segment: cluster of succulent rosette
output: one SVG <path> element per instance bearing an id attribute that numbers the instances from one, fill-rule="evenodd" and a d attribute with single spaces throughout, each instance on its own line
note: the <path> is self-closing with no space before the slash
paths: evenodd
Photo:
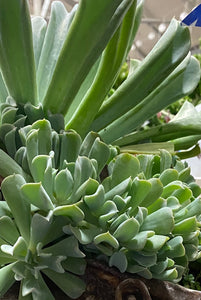
<path id="1" fill-rule="evenodd" d="M 121 272 L 135 273 L 146 278 L 156 278 L 178 282 L 186 270 L 189 261 L 199 258 L 201 204 L 200 189 L 190 174 L 190 169 L 182 162 L 173 157 L 166 150 L 161 150 L 160 155 L 133 155 L 126 153 L 120 153 L 119 147 L 109 146 L 102 141 L 97 133 L 91 132 L 83 139 L 73 130 L 65 131 L 62 127 L 62 116 L 54 130 L 54 116 L 49 116 L 49 120 L 44 118 L 42 109 L 27 104 L 24 109 L 16 108 L 13 101 L 2 106 L 2 124 L 0 128 L 1 146 L 1 158 L 6 161 L 3 175 L 2 192 L 5 201 L 0 201 L 0 259 L 1 267 L 0 271 L 1 295 L 12 285 L 15 280 L 22 281 L 20 292 L 23 297 L 31 294 L 34 299 L 54 299 L 44 281 L 42 274 L 46 275 L 62 289 L 68 296 L 75 298 L 83 293 L 86 284 L 76 275 L 84 275 L 88 255 L 98 260 L 103 260 L 110 266 L 115 266 Z M 29 112 L 36 121 L 29 125 L 25 125 L 29 118 Z M 23 116 L 26 110 L 27 117 Z"/>
<path id="2" fill-rule="evenodd" d="M 199 64 L 190 54 L 190 37 L 188 28 L 180 26 L 179 21 L 173 20 L 166 32 L 154 48 L 142 62 L 131 61 L 128 77 L 115 92 L 110 93 L 125 61 L 140 22 L 143 1 L 129 0 L 82 0 L 69 14 L 61 2 L 53 2 L 49 23 L 39 17 L 30 19 L 27 1 L 0 0 L 0 100 L 1 104 L 0 141 L 0 176 L 1 182 L 0 219 L 0 298 L 4 295 L 16 281 L 20 281 L 19 300 L 50 300 L 54 298 L 45 279 L 53 281 L 68 297 L 76 299 L 85 291 L 85 283 L 83 278 L 89 257 L 103 262 L 122 271 L 147 277 L 178 282 L 188 267 L 188 263 L 200 257 L 201 200 L 199 187 L 194 180 L 187 165 L 179 160 L 174 151 L 195 145 L 200 137 L 201 114 L 192 114 L 193 109 L 187 102 L 172 123 L 146 131 L 138 131 L 139 127 L 150 117 L 178 99 L 192 92 L 201 78 Z M 185 145 L 178 139 L 186 137 Z M 161 140 L 157 140 L 159 132 Z"/>

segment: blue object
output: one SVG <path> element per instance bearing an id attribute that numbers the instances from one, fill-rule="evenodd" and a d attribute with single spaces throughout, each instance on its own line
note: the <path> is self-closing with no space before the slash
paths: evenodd
<path id="1" fill-rule="evenodd" d="M 181 21 L 181 25 L 183 25 L 183 24 L 188 26 L 192 25 L 193 26 L 201 27 L 201 4 L 199 4 L 196 8 Z"/>

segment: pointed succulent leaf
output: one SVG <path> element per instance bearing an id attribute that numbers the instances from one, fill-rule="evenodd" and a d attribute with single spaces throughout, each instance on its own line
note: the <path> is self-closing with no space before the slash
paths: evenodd
<path id="1" fill-rule="evenodd" d="M 18 300 L 33 300 L 32 294 L 29 294 L 25 296 L 22 296 L 22 289 L 23 281 L 21 281 L 19 293 L 18 298 Z"/>
<path id="2" fill-rule="evenodd" d="M 167 205 L 167 204 L 166 200 L 161 197 L 159 198 L 154 202 L 146 209 L 148 209 L 148 213 L 150 214 L 158 210 L 159 209 L 163 208 L 161 207 L 166 207 Z"/>
<path id="3" fill-rule="evenodd" d="M 164 185 L 162 196 L 164 198 L 168 198 L 169 196 L 173 196 L 172 195 L 175 191 L 183 188 L 184 186 L 182 182 L 178 180 L 174 181 L 173 181 L 168 184 L 165 187 Z"/>
<path id="4" fill-rule="evenodd" d="M 140 167 L 141 173 L 142 171 L 146 179 L 148 179 L 152 177 L 153 176 L 152 172 L 154 161 L 154 156 L 152 155 L 141 155 L 143 154 L 137 156 L 137 157 L 140 163 Z"/>
<path id="5" fill-rule="evenodd" d="M 29 295 L 29 294 L 33 294 L 32 295 L 33 300 L 39 299 L 50 300 L 54 300 L 54 298 L 46 284 L 43 278 L 39 272 L 38 277 L 37 281 L 36 278 L 30 273 L 32 272 L 27 272 L 26 277 L 23 279 L 22 284 L 22 296 L 25 297 Z"/>
<path id="6" fill-rule="evenodd" d="M 88 156 L 95 141 L 99 136 L 96 132 L 89 132 L 85 137 L 83 141 L 82 142 L 80 149 L 79 155 L 82 156 Z"/>
<path id="7" fill-rule="evenodd" d="M 136 211 L 135 218 L 139 223 L 141 225 L 142 225 L 144 221 L 148 214 L 148 212 L 147 208 L 143 207 L 138 207 Z M 132 212 L 132 209 L 131 210 Z"/>
<path id="8" fill-rule="evenodd" d="M 29 121 L 29 125 L 30 124 L 32 124 L 38 120 L 42 120 L 44 118 L 44 114 L 43 109 L 41 104 L 40 104 L 36 106 L 32 105 L 29 102 L 24 105 L 24 111 L 25 115 Z M 32 126 L 28 125 L 28 128 L 26 125 L 26 129 L 31 127 Z M 24 129 L 25 128 L 21 128 L 22 132 Z"/>
<path id="9" fill-rule="evenodd" d="M 18 174 L 23 176 L 26 180 L 30 180 L 30 176 L 23 171 L 23 170 L 10 156 L 0 149 L 0 174 L 2 177 L 6 177 L 13 174 Z"/>
<path id="10" fill-rule="evenodd" d="M 150 268 L 151 272 L 158 274 L 159 274 L 165 271 L 166 269 L 171 267 L 174 266 L 175 262 L 171 259 L 167 258 L 165 260 L 157 262 L 158 263 L 154 266 L 153 266 Z"/>
<path id="11" fill-rule="evenodd" d="M 46 168 L 47 170 L 48 164 L 51 165 L 51 160 L 50 156 L 46 155 L 37 155 L 37 156 L 33 158 L 32 162 L 32 166 L 31 171 L 33 178 L 35 182 L 43 182 L 44 180 L 44 175 Z"/>
<path id="12" fill-rule="evenodd" d="M 178 222 L 184 219 L 185 219 L 198 215 L 200 215 L 201 211 L 201 199 L 199 198 L 196 199 L 187 205 L 186 206 L 175 213 L 175 221 Z"/>
<path id="13" fill-rule="evenodd" d="M 17 141 L 17 129 L 15 128 L 13 128 L 10 132 L 5 135 L 5 144 L 7 151 L 8 155 L 9 154 L 13 159 L 17 150 L 16 139 Z"/>
<path id="14" fill-rule="evenodd" d="M 79 166 L 81 171 L 80 181 L 80 185 L 82 184 L 90 178 L 92 178 L 96 177 L 96 172 L 92 162 L 89 158 L 85 157 L 79 156 L 77 160 L 76 159 L 75 169 L 77 165 L 79 169 Z M 74 179 L 76 182 L 76 177 L 74 173 Z"/>
<path id="15" fill-rule="evenodd" d="M 130 192 L 132 196 L 131 200 L 129 204 L 132 208 L 130 212 L 131 214 L 133 210 L 134 212 L 138 206 L 141 205 L 141 204 L 147 196 L 152 188 L 152 185 L 150 181 L 146 180 L 140 179 L 137 177 L 136 177 L 133 182 L 131 187 L 131 191 Z"/>
<path id="16" fill-rule="evenodd" d="M 29 175 L 30 171 L 27 158 L 27 151 L 26 147 L 23 146 L 21 147 L 17 150 L 15 154 L 14 159 L 21 167 L 22 165 L 23 170 L 27 173 L 28 173 Z"/>
<path id="17" fill-rule="evenodd" d="M 127 272 L 136 274 L 137 272 L 137 274 L 141 273 L 141 272 L 146 272 L 146 268 L 137 264 L 135 264 L 128 262 Z M 150 274 L 150 280 L 152 277 L 151 272 Z M 143 277 L 144 273 L 142 275 Z M 145 278 L 147 278 L 146 276 Z"/>
<path id="18" fill-rule="evenodd" d="M 87 180 L 74 192 L 72 194 L 68 200 L 69 203 L 74 203 L 78 202 L 81 198 L 87 195 L 93 195 L 96 191 L 99 185 L 98 181 L 97 181 L 94 179 L 90 178 Z M 75 190 L 75 186 L 74 184 L 74 188 Z M 77 177 L 75 176 L 74 176 L 75 178 Z"/>
<path id="19" fill-rule="evenodd" d="M 45 35 L 45 37 L 43 31 L 41 36 L 38 37 L 38 42 L 40 46 L 40 55 L 38 55 L 37 81 L 38 86 L 39 98 L 40 102 L 42 102 L 46 94 L 47 90 L 52 78 L 56 65 L 57 61 L 59 57 L 69 29 L 71 23 L 77 8 L 77 6 L 73 8 L 71 12 L 68 13 L 63 3 L 58 1 L 52 3 L 50 18 Z M 44 30 L 44 24 L 41 30 Z M 34 38 L 36 34 L 35 29 L 34 34 Z"/>
<path id="20" fill-rule="evenodd" d="M 5 201 L 0 201 L 0 217 L 2 217 L 7 216 L 12 218 L 12 214 L 8 205 Z"/>
<path id="21" fill-rule="evenodd" d="M 173 230 L 173 234 L 177 234 L 182 235 L 184 232 L 184 234 L 196 231 L 198 227 L 197 226 L 197 221 L 195 215 L 194 217 L 188 218 L 179 222 L 180 223 L 176 223 Z"/>
<path id="22" fill-rule="evenodd" d="M 181 257 L 185 255 L 185 249 L 183 243 L 183 238 L 181 236 L 177 236 L 170 239 L 164 246 L 162 250 L 161 248 L 160 255 L 162 257 L 166 257 L 173 258 Z"/>
<path id="23" fill-rule="evenodd" d="M 19 237 L 19 233 L 17 229 L 15 224 L 11 218 L 7 216 L 2 216 L 0 219 L 0 237 L 4 239 L 7 242 L 11 244 L 14 244 L 18 238 Z"/>
<path id="24" fill-rule="evenodd" d="M 98 235 L 94 238 L 94 243 L 99 250 L 105 254 L 109 256 L 111 256 L 114 250 L 119 248 L 119 244 L 116 238 L 112 236 L 109 232 L 105 232 Z"/>
<path id="25" fill-rule="evenodd" d="M 80 251 L 77 239 L 73 236 L 70 236 L 51 246 L 46 248 L 42 249 L 42 253 L 49 253 L 54 255 L 55 256 L 64 255 L 62 256 L 70 257 L 74 257 L 83 258 L 85 255 Z"/>
<path id="26" fill-rule="evenodd" d="M 78 240 L 81 244 L 88 244 L 92 243 L 95 237 L 96 236 L 101 233 L 101 228 L 99 228 L 92 224 L 88 224 L 84 223 L 82 228 L 82 226 L 79 227 L 79 228 L 69 225 L 70 229 L 70 230 Z M 63 228 L 63 230 L 65 233 L 69 233 L 69 228 L 66 228 L 69 226 L 67 226 Z"/>
<path id="27" fill-rule="evenodd" d="M 93 130 L 98 131 L 102 128 L 106 127 L 107 125 L 122 115 L 123 115 L 143 99 L 158 85 L 165 79 L 184 58 L 187 54 L 190 46 L 189 33 L 188 29 L 183 30 L 178 22 L 173 19 L 170 24 L 167 31 L 140 65 L 134 74 L 129 77 L 113 95 L 109 100 L 104 103 L 95 120 L 92 125 Z"/>
<path id="28" fill-rule="evenodd" d="M 38 183 L 29 183 L 22 185 L 21 190 L 22 195 L 25 202 L 35 205 L 37 207 L 42 210 L 47 211 L 54 209 L 54 206 L 50 198 L 40 182 Z"/>
<path id="29" fill-rule="evenodd" d="M 100 216 L 99 219 L 99 223 L 101 227 L 105 228 L 105 226 L 107 226 L 108 221 L 114 216 L 118 213 L 117 207 L 116 206 L 114 202 L 109 200 L 105 202 L 102 208 L 99 212 Z"/>
<path id="30" fill-rule="evenodd" d="M 113 199 L 113 201 L 117 207 L 118 210 L 121 211 L 125 208 L 128 203 L 130 204 L 131 198 L 131 196 L 129 196 L 125 198 L 118 195 L 116 195 Z"/>
<path id="31" fill-rule="evenodd" d="M 124 145 L 135 144 L 145 140 L 150 139 L 155 143 L 162 143 L 170 141 L 170 138 L 174 142 L 175 150 L 186 149 L 196 144 L 192 144 L 192 140 L 196 141 L 196 136 L 193 136 L 196 134 L 198 138 L 200 133 L 199 128 L 201 121 L 199 113 L 194 109 L 185 109 L 184 113 L 177 119 L 177 115 L 168 123 L 156 126 L 143 131 L 134 132 L 123 137 L 118 140 L 114 143 L 120 146 Z M 163 150 L 163 147 L 159 148 Z M 186 101 L 183 106 L 185 106 Z M 184 110 L 181 108 L 182 112 Z M 178 112 L 179 116 L 181 114 Z M 190 134 L 190 138 L 188 137 Z"/>
<path id="32" fill-rule="evenodd" d="M 172 211 L 170 208 L 166 207 L 164 207 L 153 213 L 147 216 L 144 222 L 140 228 L 141 231 L 148 230 L 152 230 L 157 234 L 161 235 L 165 235 L 171 233 L 174 227 L 174 220 L 173 216 Z"/>
<path id="33" fill-rule="evenodd" d="M 3 297 L 4 295 L 9 289 L 12 286 L 15 281 L 14 274 L 12 270 L 13 267 L 15 263 L 11 263 L 13 264 L 9 264 L 1 268 L 0 269 L 0 297 Z"/>
<path id="34" fill-rule="evenodd" d="M 33 42 L 34 55 L 35 61 L 35 66 L 37 72 L 37 70 L 39 61 L 43 44 L 46 31 L 47 27 L 47 23 L 42 17 L 36 16 L 37 17 L 33 17 L 31 21 L 32 26 Z"/>
<path id="35" fill-rule="evenodd" d="M 153 236 L 148 238 L 144 248 L 145 251 L 156 251 L 160 250 L 165 243 L 169 240 L 169 237 L 162 235 L 155 235 Z"/>
<path id="36" fill-rule="evenodd" d="M 111 220 L 110 231 L 113 232 L 123 223 L 130 218 L 128 216 L 125 212 L 124 214 L 120 214 L 117 218 L 114 218 L 114 220 Z"/>
<path id="37" fill-rule="evenodd" d="M 132 155 L 128 154 L 121 154 L 113 161 L 115 162 L 112 161 L 109 166 L 109 171 L 111 168 L 112 182 L 112 187 L 113 187 L 119 184 L 124 180 L 130 177 L 130 175 L 133 180 L 136 177 L 139 172 L 139 167 L 140 167 L 138 159 Z"/>
<path id="38" fill-rule="evenodd" d="M 37 156 L 39 154 L 38 151 L 38 130 L 34 129 L 33 129 L 28 132 L 26 142 L 27 154 L 27 158 L 30 170 L 31 170 L 31 165 L 33 158 Z"/>
<path id="39" fill-rule="evenodd" d="M 63 228 L 66 224 L 66 218 L 62 216 L 56 217 L 54 216 L 52 211 L 51 210 L 48 214 L 47 219 L 49 223 L 49 228 L 46 235 L 45 234 L 46 229 L 44 228 L 44 235 L 43 245 L 46 245 L 55 241 L 59 239 L 64 236 Z M 37 236 L 37 233 L 36 234 Z"/>
<path id="40" fill-rule="evenodd" d="M 26 146 L 26 142 L 29 132 L 30 134 L 31 129 L 31 125 L 26 125 L 28 126 L 25 126 L 19 129 L 19 135 L 23 146 Z"/>
<path id="41" fill-rule="evenodd" d="M 140 251 L 143 250 L 147 241 L 147 239 L 153 236 L 154 236 L 154 231 L 143 231 L 136 234 L 136 236 L 132 239 L 130 240 L 125 244 L 128 249 L 136 251 Z"/>
<path id="42" fill-rule="evenodd" d="M 179 200 L 180 204 L 185 203 L 186 201 L 191 199 L 193 195 L 191 190 L 186 186 L 184 184 L 183 188 L 181 188 L 177 190 L 176 190 L 171 194 L 174 196 Z"/>
<path id="43" fill-rule="evenodd" d="M 8 256 L 13 256 L 13 248 L 15 247 L 7 244 L 3 244 L 2 246 L 1 244 L 1 251 L 7 255 Z"/>
<path id="44" fill-rule="evenodd" d="M 51 136 L 52 132 L 51 125 L 49 121 L 45 119 L 41 120 L 38 120 L 32 124 L 32 129 L 34 130 L 38 130 L 38 154 L 43 154 L 48 155 L 51 150 L 52 146 Z"/>
<path id="45" fill-rule="evenodd" d="M 75 131 L 71 130 L 70 131 L 64 132 L 64 133 L 60 135 L 60 144 L 61 142 L 60 149 L 60 167 L 61 169 L 64 160 L 66 160 L 68 162 L 75 162 L 78 156 L 80 148 L 81 143 L 81 139 L 80 137 Z"/>
<path id="46" fill-rule="evenodd" d="M 173 181 L 177 181 L 179 178 L 179 173 L 176 171 L 178 170 L 172 169 L 167 168 L 167 169 L 162 172 L 159 178 L 163 185 L 164 186 L 165 186 Z"/>
<path id="47" fill-rule="evenodd" d="M 192 92 L 199 81 L 200 76 L 199 69 L 199 65 L 195 58 L 191 57 L 187 65 L 186 66 L 187 57 L 180 65 L 151 93 L 142 101 L 140 103 L 125 114 L 120 117 L 99 132 L 102 139 L 107 143 L 115 143 L 115 139 L 122 137 L 123 135 L 131 133 L 133 131 L 156 113 L 161 110 L 168 105 L 179 99 Z M 116 131 L 115 128 L 119 128 L 120 126 L 121 130 Z M 165 96 L 166 102 L 162 101 Z M 181 73 L 181 68 L 183 70 Z"/>
<path id="48" fill-rule="evenodd" d="M 56 195 L 56 200 L 58 204 L 65 204 L 65 202 L 70 195 L 73 189 L 74 180 L 69 170 L 67 169 L 63 169 L 65 170 L 61 170 L 56 176 L 54 182 L 54 187 Z"/>
<path id="49" fill-rule="evenodd" d="M 100 108 L 107 95 L 114 84 L 120 72 L 122 65 L 126 59 L 129 49 L 129 45 L 133 28 L 135 23 L 136 0 L 131 2 L 132 4 L 125 16 L 121 24 L 109 42 L 104 52 L 103 53 L 97 73 L 93 82 L 87 93 L 69 122 L 65 128 L 72 128 L 77 131 L 83 136 L 85 135 L 89 128 L 93 120 L 95 115 Z M 85 111 L 87 111 L 87 119 L 85 116 Z"/>
<path id="50" fill-rule="evenodd" d="M 30 233 L 30 227 L 31 219 L 30 206 L 23 198 L 20 190 L 22 186 L 26 183 L 23 177 L 19 175 L 11 175 L 6 178 L 2 183 L 2 191 L 7 203 L 11 210 L 16 224 L 22 236 L 26 241 L 27 242 L 29 241 Z"/>
<path id="51" fill-rule="evenodd" d="M 28 101 L 35 104 L 37 100 L 36 81 L 35 66 L 34 59 L 31 24 L 27 1 L 23 1 L 21 0 L 14 3 L 4 0 L 6 1 L 1 1 L 0 8 L 0 29 L 1 33 L 0 54 L 0 62 L 2 73 L 10 94 L 18 103 L 25 103 Z M 12 22 L 7 23 L 7 19 L 12 19 Z"/>
<path id="52" fill-rule="evenodd" d="M 176 268 L 173 268 L 169 270 L 166 270 L 163 272 L 159 274 L 155 273 L 153 275 L 154 278 L 159 279 L 165 281 L 165 280 L 172 281 L 176 280 L 178 277 L 178 273 Z"/>
<path id="53" fill-rule="evenodd" d="M 191 171 L 190 167 L 188 167 L 186 168 L 179 173 L 179 180 L 185 182 L 187 182 L 188 178 L 189 179 Z"/>
<path id="54" fill-rule="evenodd" d="M 51 224 L 51 220 L 48 219 L 48 217 L 45 217 L 37 213 L 35 213 L 32 218 L 31 223 L 30 238 L 29 245 L 29 249 L 34 253 L 35 250 L 37 245 L 39 242 L 43 243 L 46 236 L 50 228 Z"/>
<path id="55" fill-rule="evenodd" d="M 11 256 L 7 255 L 0 250 L 0 265 L 3 266 L 7 265 L 11 263 L 16 262 L 16 259 Z M 1 297 L 1 293 L 0 295 Z"/>
<path id="56" fill-rule="evenodd" d="M 94 159 L 97 161 L 98 165 L 98 173 L 99 175 L 103 168 L 106 164 L 110 156 L 110 150 L 108 146 L 99 139 L 101 138 L 97 138 L 94 142 L 92 146 L 91 150 L 89 154 L 89 158 Z"/>
<path id="57" fill-rule="evenodd" d="M 72 258 L 66 258 L 68 259 L 63 262 L 62 263 L 63 268 L 67 271 L 68 271 L 77 275 L 84 275 L 85 273 L 86 265 L 86 261 L 84 259 L 80 258 L 74 258 L 70 257 Z"/>
<path id="58" fill-rule="evenodd" d="M 124 273 L 126 271 L 128 264 L 126 256 L 121 250 L 120 252 L 116 252 L 110 257 L 109 264 L 110 267 L 114 266 L 114 267 L 118 268 L 121 273 Z"/>
<path id="59" fill-rule="evenodd" d="M 192 191 L 193 193 L 193 195 L 196 199 L 196 197 L 200 196 L 201 192 L 201 189 L 199 185 L 195 182 L 192 182 L 188 185 L 189 187 Z"/>
<path id="60" fill-rule="evenodd" d="M 139 231 L 140 226 L 138 222 L 135 218 L 131 218 L 125 221 L 120 225 L 118 227 L 113 234 L 113 235 L 118 241 L 122 243 L 127 242 L 135 236 Z"/>
<path id="61" fill-rule="evenodd" d="M 128 48 L 130 50 L 132 46 L 133 42 L 137 32 L 140 25 L 140 23 L 142 15 L 144 4 L 144 0 L 139 0 L 141 1 L 137 1 L 137 5 L 135 13 L 134 22 L 131 34 L 129 43 Z"/>
<path id="62" fill-rule="evenodd" d="M 6 108 L 2 111 L 1 119 L 1 123 L 4 124 L 4 123 L 9 124 L 13 124 L 15 122 L 16 116 L 18 109 L 19 108 L 14 107 L 10 106 L 12 107 Z"/>
<path id="63" fill-rule="evenodd" d="M 185 244 L 185 250 L 186 256 L 187 256 L 189 261 L 195 261 L 199 256 L 198 250 L 197 246 L 190 244 Z"/>
<path id="64" fill-rule="evenodd" d="M 105 193 L 104 189 L 102 185 L 99 185 L 98 189 L 97 190 L 94 194 L 90 195 L 88 195 L 84 196 L 84 201 L 89 208 L 91 212 L 95 212 L 100 209 L 105 202 L 105 197 L 104 199 Z"/>
<path id="65" fill-rule="evenodd" d="M 124 193 L 129 191 L 131 186 L 132 180 L 130 177 L 126 179 L 117 185 L 115 186 L 105 194 L 105 200 L 112 199 L 117 195 L 121 195 L 120 196 L 124 194 Z"/>
<path id="66" fill-rule="evenodd" d="M 82 295 L 82 294 L 85 290 L 86 287 L 84 282 L 78 277 L 72 274 L 66 272 L 63 274 L 58 273 L 49 269 L 45 269 L 44 268 L 43 273 L 51 279 L 66 295 L 74 299 L 75 299 Z"/>
<path id="67" fill-rule="evenodd" d="M 82 210 L 75 204 L 70 204 L 72 205 L 65 205 L 56 207 L 53 211 L 54 215 L 57 216 L 64 216 L 68 217 L 71 221 L 72 222 L 78 223 L 82 221 L 84 218 L 84 214 Z"/>
<path id="68" fill-rule="evenodd" d="M 27 254 L 27 244 L 25 240 L 24 241 L 23 237 L 19 237 L 15 244 L 14 243 L 13 250 L 13 256 L 18 259 L 20 259 L 20 260 L 25 258 Z"/>
<path id="69" fill-rule="evenodd" d="M 66 256 L 62 256 L 62 255 L 55 256 L 51 254 L 43 254 L 41 252 L 37 259 L 37 262 L 39 266 L 39 268 L 43 269 L 44 267 L 52 270 L 59 273 L 63 273 L 65 272 L 64 268 L 63 268 L 61 263 L 66 259 Z"/>
<path id="70" fill-rule="evenodd" d="M 65 114 L 68 108 L 72 102 L 80 87 L 88 73 L 119 26 L 128 10 L 134 1 L 123 0 L 119 0 L 114 3 L 112 0 L 105 2 L 101 1 L 95 2 L 90 0 L 89 2 L 81 1 L 72 23 L 55 68 L 55 70 L 47 92 L 44 99 L 44 106 L 45 110 L 49 110 L 53 113 L 59 112 Z M 81 42 L 82 44 L 82 50 L 80 53 L 79 48 Z M 96 13 L 93 18 L 91 17 L 96 10 Z M 83 36 L 87 37 L 85 41 L 83 41 Z M 59 97 L 57 91 L 60 90 Z M 67 68 L 69 72 L 65 72 Z"/>
<path id="71" fill-rule="evenodd" d="M 162 184 L 159 179 L 155 178 L 152 178 L 148 180 L 151 184 L 151 188 L 147 195 L 145 196 L 143 200 L 140 204 L 140 206 L 148 207 L 149 206 L 155 202 L 161 195 L 163 192 L 163 188 Z"/>
<path id="72" fill-rule="evenodd" d="M 155 254 L 151 254 L 147 253 L 145 254 L 144 252 L 144 254 L 137 252 L 133 252 L 132 255 L 133 259 L 140 265 L 144 267 L 148 267 L 147 268 L 152 266 L 156 264 L 157 259 L 157 255 Z"/>
<path id="73" fill-rule="evenodd" d="M 160 150 L 160 173 L 161 173 L 166 170 L 166 169 L 171 168 L 172 164 L 172 156 L 169 152 L 164 150 Z"/>
<path id="74" fill-rule="evenodd" d="M 101 58 L 101 54 L 100 56 L 94 64 L 89 72 L 85 78 L 78 92 L 74 98 L 72 103 L 67 111 L 66 115 L 65 116 L 65 125 L 66 123 L 67 125 L 74 115 L 78 107 L 83 100 L 88 91 L 91 87 L 98 70 Z"/>
<path id="75" fill-rule="evenodd" d="M 1 72 L 0 73 L 0 103 L 5 103 L 5 101 L 8 95 L 8 91 L 5 83 Z"/>

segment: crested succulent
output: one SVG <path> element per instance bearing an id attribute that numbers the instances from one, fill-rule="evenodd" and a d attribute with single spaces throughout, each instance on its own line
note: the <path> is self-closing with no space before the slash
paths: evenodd
<path id="1" fill-rule="evenodd" d="M 200 189 L 193 180 L 188 167 L 164 150 L 158 155 L 141 155 L 135 156 L 125 153 L 120 154 L 118 148 L 107 145 L 101 141 L 97 134 L 92 132 L 87 135 L 84 140 L 74 131 L 58 133 L 51 128 L 50 122 L 44 119 L 18 130 L 23 144 L 18 150 L 15 158 L 18 164 L 10 157 L 4 157 L 7 161 L 7 168 L 15 173 L 11 175 L 5 174 L 6 178 L 2 181 L 2 192 L 6 201 L 0 201 L 0 241 L 1 245 L 0 256 L 1 267 L 0 272 L 1 294 L 2 296 L 15 280 L 21 281 L 20 295 L 21 299 L 31 294 L 33 299 L 54 299 L 43 279 L 43 273 L 61 288 L 68 296 L 75 298 L 84 292 L 85 284 L 77 275 L 83 275 L 88 255 L 92 255 L 96 259 L 103 259 L 107 261 L 110 266 L 115 266 L 122 272 L 136 273 L 147 278 L 157 278 L 178 282 L 184 273 L 189 261 L 199 258 L 201 199 L 199 199 Z M 17 164 L 19 171 L 11 168 Z"/>
<path id="2" fill-rule="evenodd" d="M 178 141 L 174 129 L 180 130 L 180 137 L 185 136 L 191 140 L 188 145 L 196 142 L 201 130 L 187 116 L 192 109 L 187 103 L 172 124 L 147 132 L 138 132 L 138 128 L 148 118 L 169 104 L 189 93 L 195 88 L 200 77 L 199 63 L 189 54 L 190 42 L 189 31 L 173 19 L 167 31 L 155 47 L 113 94 L 109 93 L 119 73 L 128 53 L 139 24 L 143 1 L 129 0 L 82 0 L 69 14 L 60 2 L 53 2 L 49 23 L 39 17 L 30 19 L 26 0 L 0 0 L 0 88 L 1 110 L 0 139 L 0 169 L 2 198 L 0 202 L 0 296 L 4 295 L 16 279 L 21 282 L 19 299 L 54 299 L 44 279 L 48 276 L 69 298 L 78 298 L 85 290 L 85 283 L 80 277 L 84 274 L 88 256 L 105 261 L 111 266 L 115 266 L 122 272 L 136 273 L 147 278 L 157 278 L 178 282 L 184 273 L 189 262 L 200 257 L 200 231 L 201 211 L 200 188 L 196 185 L 188 167 L 165 150 L 159 150 L 164 147 L 173 151 L 188 147 Z M 147 139 L 158 142 L 144 145 L 155 154 L 134 156 L 127 152 L 136 153 L 145 152 L 143 145 L 134 145 Z M 158 131 L 162 132 L 161 140 L 157 140 Z M 200 116 L 196 115 L 196 124 L 200 124 Z"/>

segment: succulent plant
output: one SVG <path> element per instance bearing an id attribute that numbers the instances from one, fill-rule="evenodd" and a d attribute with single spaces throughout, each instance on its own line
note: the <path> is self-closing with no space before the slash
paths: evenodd
<path id="1" fill-rule="evenodd" d="M 49 23 L 39 17 L 30 20 L 27 1 L 0 0 L 0 95 L 1 103 L 0 146 L 0 169 L 2 198 L 0 204 L 0 296 L 4 295 L 15 281 L 21 281 L 19 299 L 54 299 L 45 281 L 46 276 L 71 298 L 78 298 L 85 290 L 85 283 L 79 278 L 84 274 L 88 256 L 102 260 L 124 272 L 136 273 L 147 278 L 158 278 L 176 282 L 180 280 L 189 262 L 200 257 L 200 219 L 201 211 L 200 188 L 196 185 L 188 167 L 165 150 L 159 149 L 175 144 L 152 144 L 155 154 L 134 156 L 128 152 L 137 153 L 127 135 L 141 142 L 137 129 L 145 120 L 169 104 L 192 91 L 200 78 L 199 64 L 189 53 L 190 44 L 189 31 L 174 19 L 162 38 L 146 58 L 112 95 L 108 96 L 128 53 L 139 24 L 143 1 L 127 0 L 82 0 L 69 14 L 60 2 L 53 2 Z M 182 126 L 176 122 L 165 130 L 171 138 L 177 127 L 181 129 L 181 136 L 200 135 L 195 125 L 188 131 L 182 118 Z M 149 133 L 143 139 L 154 137 L 156 132 Z"/>
<path id="2" fill-rule="evenodd" d="M 187 27 L 180 26 L 179 22 L 173 19 L 166 32 L 143 61 L 138 63 L 136 68 L 131 68 L 129 76 L 113 94 L 108 97 L 108 93 L 116 81 L 130 49 L 139 25 L 143 5 L 143 1 L 131 0 L 101 1 L 81 1 L 69 14 L 62 3 L 57 1 L 53 1 L 49 24 L 42 17 L 34 17 L 31 21 L 29 14 L 26 0 L 20 0 L 10 7 L 10 1 L 3 0 L 0 6 L 0 30 L 1 34 L 0 51 L 0 66 L 1 70 L 0 87 L 0 101 L 5 104 L 7 96 L 12 97 L 16 104 L 16 108 L 12 112 L 14 119 L 15 111 L 18 119 L 20 114 L 25 114 L 24 121 L 26 125 L 36 121 L 37 116 L 36 111 L 44 111 L 37 117 L 62 114 L 65 118 L 65 130 L 73 129 L 84 138 L 88 132 L 93 131 L 97 132 L 105 142 L 116 144 L 121 138 L 121 146 L 127 146 L 127 136 L 124 142 L 124 136 L 136 131 L 148 119 L 156 113 L 170 104 L 193 91 L 200 79 L 200 71 L 199 64 L 195 58 L 190 55 L 190 35 Z M 26 110 L 27 102 L 36 107 L 31 113 Z M 188 135 L 201 135 L 193 127 Z M 171 134 L 176 132 L 174 125 L 169 136 L 169 140 L 174 140 Z M 186 136 L 186 131 L 180 130 L 180 137 Z M 143 141 L 151 142 L 150 133 Z M 153 141 L 148 147 L 152 149 L 156 146 Z M 162 148 L 168 147 L 165 142 Z M 4 113 L 10 109 L 5 107 Z M 4 122 L 12 122 L 7 118 Z M 13 21 L 7 24 L 8 19 Z M 28 112 L 30 118 L 26 118 Z M 93 15 L 96 9 L 97 14 Z"/>
<path id="3" fill-rule="evenodd" d="M 200 222 L 201 208 L 200 189 L 193 180 L 188 167 L 183 162 L 177 160 L 164 150 L 158 155 L 141 155 L 135 156 L 125 153 L 119 153 L 118 148 L 109 146 L 102 142 L 97 134 L 92 132 L 87 135 L 84 140 L 74 131 L 58 133 L 51 128 L 49 121 L 44 119 L 35 122 L 19 130 L 19 134 L 23 145 L 17 150 L 15 158 L 18 164 L 10 157 L 5 157 L 8 161 L 8 171 L 16 174 L 6 175 L 2 183 L 2 192 L 6 201 L 0 201 L 0 241 L 1 245 L 0 256 L 1 267 L 0 271 L 1 295 L 13 284 L 14 280 L 21 281 L 20 295 L 21 299 L 31 294 L 33 299 L 54 299 L 45 283 L 42 274 L 46 275 L 62 289 L 68 296 L 75 298 L 83 293 L 85 286 L 84 282 L 76 276 L 84 274 L 87 256 L 91 255 L 96 259 L 104 259 L 111 266 L 115 266 L 122 272 L 136 273 L 147 278 L 158 278 L 176 282 L 180 280 L 187 267 L 189 261 L 199 258 Z M 19 171 L 11 169 L 17 164 Z"/>

